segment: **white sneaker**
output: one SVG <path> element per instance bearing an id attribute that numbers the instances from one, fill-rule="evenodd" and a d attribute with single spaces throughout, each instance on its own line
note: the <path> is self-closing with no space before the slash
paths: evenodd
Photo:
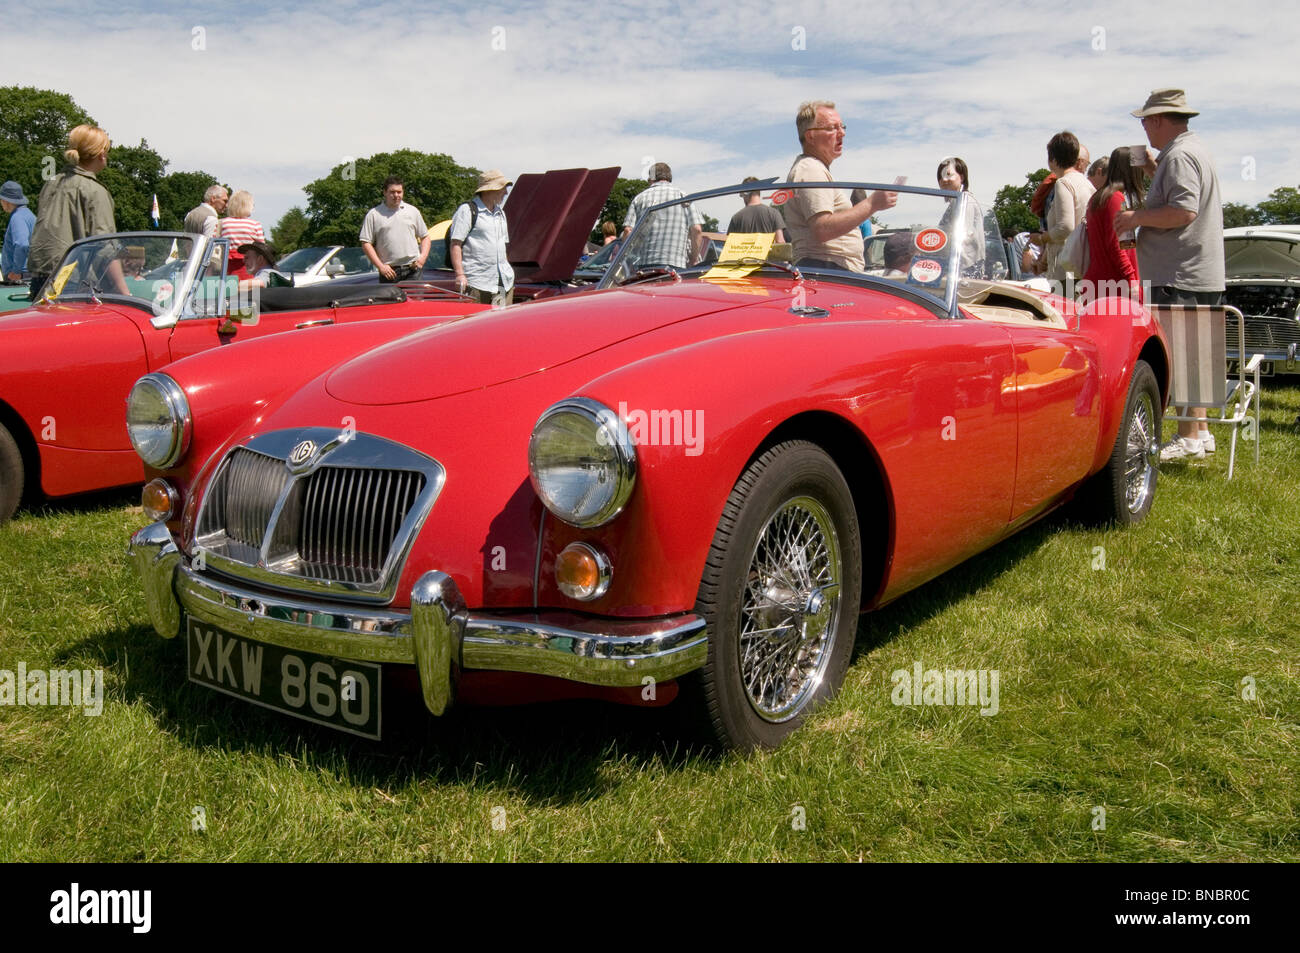
<path id="1" fill-rule="evenodd" d="M 1205 455 L 1205 451 L 1199 439 L 1175 436 L 1160 449 L 1160 461 L 1170 461 L 1190 459 L 1202 459 Z"/>
<path id="2" fill-rule="evenodd" d="M 1202 448 L 1206 454 L 1211 454 L 1215 453 L 1216 445 L 1214 435 L 1207 431 L 1199 431 L 1199 437 Z"/>

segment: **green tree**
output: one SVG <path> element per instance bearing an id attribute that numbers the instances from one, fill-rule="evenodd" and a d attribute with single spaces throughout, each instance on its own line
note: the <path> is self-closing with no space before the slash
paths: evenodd
<path id="1" fill-rule="evenodd" d="M 160 228 L 164 230 L 181 230 L 187 213 L 202 202 L 206 189 L 218 181 L 213 175 L 202 171 L 179 171 L 166 174 L 157 183 L 156 189 L 160 210 Z"/>
<path id="2" fill-rule="evenodd" d="M 3 178 L 15 180 L 22 186 L 32 208 L 36 210 L 38 195 L 47 174 L 56 171 L 64 165 L 62 153 L 66 146 L 68 132 L 77 125 L 95 122 L 67 94 L 31 87 L 0 87 L 0 168 L 3 172 Z"/>
<path id="3" fill-rule="evenodd" d="M 450 156 L 402 149 L 336 165 L 325 177 L 316 180 L 303 187 L 309 198 L 306 214 L 309 225 L 300 240 L 303 245 L 355 244 L 366 211 L 383 201 L 383 182 L 390 174 L 402 178 L 405 186 L 405 201 L 417 207 L 429 225 L 450 217 L 457 205 L 473 197 L 480 170 L 458 165 Z"/>
<path id="4" fill-rule="evenodd" d="M 702 214 L 703 222 L 702 231 L 709 232 L 715 233 L 719 232 L 720 224 L 718 219 L 706 213 Z"/>
<path id="5" fill-rule="evenodd" d="M 1271 192 L 1268 198 L 1258 203 L 1257 208 L 1264 217 L 1264 222 L 1268 224 L 1300 224 L 1300 191 L 1292 187 L 1280 187 Z"/>
<path id="6" fill-rule="evenodd" d="M 66 94 L 32 87 L 0 87 L 0 138 L 25 147 L 54 150 L 61 164 L 61 153 L 66 144 L 68 132 L 77 125 L 94 124 L 94 120 Z"/>
<path id="7" fill-rule="evenodd" d="M 302 208 L 295 206 L 286 212 L 272 230 L 272 244 L 278 254 L 282 256 L 305 246 L 302 240 L 309 226 L 308 217 Z"/>
<path id="8" fill-rule="evenodd" d="M 122 231 L 147 230 L 152 228 L 151 213 L 152 199 L 164 174 L 167 162 L 142 139 L 137 146 L 114 146 L 109 155 L 109 165 L 97 175 L 114 199 L 116 228 Z"/>
<path id="9" fill-rule="evenodd" d="M 603 207 L 596 225 L 591 234 L 590 240 L 597 243 L 602 242 L 601 226 L 604 221 L 613 221 L 620 234 L 629 205 L 635 196 L 650 186 L 646 179 L 631 179 L 619 177 L 615 181 L 610 193 Z"/>
<path id="10" fill-rule="evenodd" d="M 1000 227 L 1004 234 L 1008 232 L 1034 231 L 1039 228 L 1038 217 L 1032 212 L 1030 204 L 1034 193 L 1043 180 L 1049 174 L 1047 169 L 1040 169 L 1026 175 L 1026 183 L 1019 186 L 1007 185 L 998 190 L 993 206 Z"/>
<path id="11" fill-rule="evenodd" d="M 1222 207 L 1224 228 L 1261 225 L 1265 223 L 1266 217 L 1257 207 L 1236 203 L 1224 203 Z"/>

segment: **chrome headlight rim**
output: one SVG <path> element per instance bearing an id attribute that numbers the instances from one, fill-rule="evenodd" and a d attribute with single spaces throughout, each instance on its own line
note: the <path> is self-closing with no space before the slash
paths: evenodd
<path id="1" fill-rule="evenodd" d="M 635 444 L 622 418 L 606 405 L 591 398 L 576 396 L 560 400 L 543 411 L 534 425 L 529 441 L 528 458 L 530 480 L 535 491 L 549 512 L 569 525 L 586 529 L 602 526 L 616 518 L 625 508 L 635 486 L 637 473 Z M 584 418 L 596 427 L 598 441 L 614 449 L 617 463 L 617 482 L 608 500 L 592 514 L 584 518 L 565 510 L 550 498 L 538 476 L 537 455 L 538 439 L 543 427 L 554 418 L 566 414 L 572 414 Z"/>
<path id="2" fill-rule="evenodd" d="M 134 383 L 127 399 L 127 430 L 133 449 L 148 466 L 161 470 L 169 469 L 177 463 L 188 450 L 192 434 L 192 416 L 187 397 L 180 385 L 163 372 L 146 374 Z M 150 456 L 137 438 L 131 422 L 131 409 L 137 394 L 143 388 L 152 388 L 167 408 L 171 423 L 171 436 L 164 453 Z"/>

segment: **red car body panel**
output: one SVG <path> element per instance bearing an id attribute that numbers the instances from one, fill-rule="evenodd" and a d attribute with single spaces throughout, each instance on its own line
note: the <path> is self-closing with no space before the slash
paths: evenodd
<path id="1" fill-rule="evenodd" d="M 412 301 L 295 311 L 264 311 L 255 322 L 235 323 L 216 317 L 183 318 L 173 327 L 154 328 L 151 310 L 118 301 L 47 303 L 0 317 L 0 345 L 6 354 L 0 373 L 0 404 L 9 407 L 8 422 L 20 421 L 22 427 L 14 437 L 35 447 L 39 457 L 41 491 L 53 497 L 142 482 L 145 472 L 129 441 L 124 418 L 125 399 L 136 379 L 179 358 L 219 348 L 225 376 L 261 390 L 260 381 L 275 370 L 250 371 L 229 346 L 286 331 L 305 336 L 311 328 L 299 328 L 322 322 L 350 325 L 411 314 L 433 321 L 483 309 L 480 305 L 454 300 L 442 302 Z M 309 355 L 294 353 L 285 370 L 293 370 L 293 382 L 300 382 L 302 369 L 313 366 Z M 358 336 L 359 346 L 367 346 L 375 339 L 364 332 Z M 298 351 L 309 339 L 296 337 L 289 351 Z M 246 417 L 249 402 L 241 403 Z M 330 364 L 338 359 L 331 350 Z"/>
<path id="2" fill-rule="evenodd" d="M 1140 309 L 1076 315 L 1071 305 L 1055 302 L 1074 331 L 938 316 L 918 301 L 879 288 L 763 276 L 736 286 L 710 282 L 654 283 L 545 301 L 416 330 L 404 322 L 375 322 L 367 330 L 379 346 L 357 357 L 359 340 L 336 328 L 312 332 L 317 364 L 295 375 L 284 369 L 293 349 L 287 336 L 250 347 L 242 363 L 248 373 L 277 375 L 278 396 L 260 399 L 250 416 L 244 388 L 213 353 L 180 362 L 167 370 L 190 396 L 195 412 L 195 447 L 178 468 L 164 474 L 187 494 L 184 514 L 169 526 L 189 545 L 199 497 L 226 449 L 261 431 L 343 425 L 417 449 L 446 467 L 446 482 L 402 569 L 393 608 L 407 607 L 413 583 L 430 569 L 449 573 L 470 607 L 550 607 L 608 616 L 649 617 L 691 610 L 723 503 L 749 462 L 780 427 L 834 427 L 856 447 L 882 489 L 879 521 L 862 527 L 864 544 L 881 550 L 880 575 L 864 590 L 864 609 L 887 602 L 988 546 L 1060 502 L 1109 457 L 1124 406 L 1130 368 L 1144 348 L 1161 376 L 1168 365 L 1159 330 Z M 698 453 L 681 440 L 637 442 L 637 484 L 623 513 L 603 527 L 582 531 L 546 513 L 528 480 L 527 445 L 535 421 L 546 408 L 571 394 L 591 398 L 623 414 L 681 411 L 701 423 Z M 554 554 L 577 538 L 598 542 L 615 566 L 610 590 L 599 600 L 578 603 L 560 593 L 553 582 Z M 826 318 L 799 317 L 789 312 L 797 289 L 800 302 L 828 309 Z"/>

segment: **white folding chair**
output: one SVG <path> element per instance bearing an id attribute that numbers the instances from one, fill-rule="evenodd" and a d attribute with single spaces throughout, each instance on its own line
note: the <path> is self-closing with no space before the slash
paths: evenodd
<path id="1" fill-rule="evenodd" d="M 1238 430 L 1249 425 L 1254 444 L 1255 463 L 1259 462 L 1260 374 L 1261 353 L 1253 355 L 1249 361 L 1238 360 L 1235 378 L 1227 375 L 1226 312 L 1235 313 L 1238 342 L 1237 355 L 1245 355 L 1245 324 L 1240 311 L 1230 306 L 1180 305 L 1149 306 L 1163 328 L 1170 347 L 1172 363 L 1170 406 L 1186 409 L 1205 407 L 1209 424 L 1232 426 L 1228 478 L 1233 477 Z M 1166 420 L 1193 421 L 1195 417 L 1166 413 Z M 1208 416 L 1216 410 L 1220 416 Z"/>

